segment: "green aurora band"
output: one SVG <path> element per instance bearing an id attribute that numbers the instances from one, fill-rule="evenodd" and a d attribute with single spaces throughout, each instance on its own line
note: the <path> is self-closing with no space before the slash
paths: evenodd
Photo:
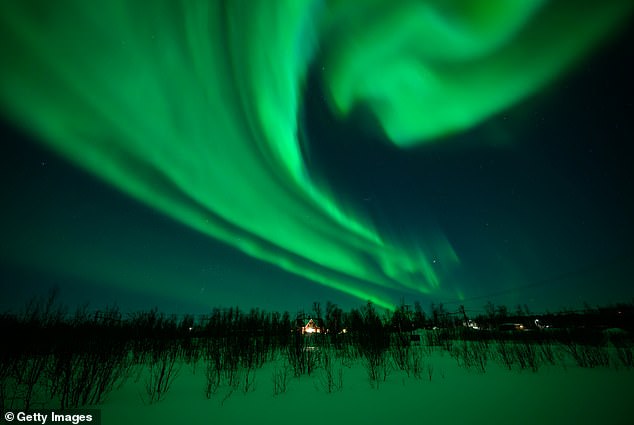
<path id="1" fill-rule="evenodd" d="M 0 103 L 4 115 L 64 156 L 128 194 L 196 230 L 224 242 L 249 255 L 355 297 L 387 307 L 394 305 L 388 291 L 427 293 L 438 289 L 442 281 L 430 258 L 441 258 L 445 266 L 460 262 L 451 245 L 441 234 L 431 234 L 413 247 L 380 233 L 363 212 L 335 200 L 334 189 L 311 179 L 300 150 L 299 111 L 309 69 L 320 69 L 322 87 L 333 112 L 343 118 L 360 105 L 375 115 L 389 139 L 404 149 L 470 128 L 533 93 L 576 62 L 626 18 L 633 7 L 631 0 L 589 1 L 491 0 L 449 1 L 345 0 L 335 1 L 262 0 L 228 1 L 16 1 L 0 3 L 0 45 L 3 61 L 0 77 Z"/>

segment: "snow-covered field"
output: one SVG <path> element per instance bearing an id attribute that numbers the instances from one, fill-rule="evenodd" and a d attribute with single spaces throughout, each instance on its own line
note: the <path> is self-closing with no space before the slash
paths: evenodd
<path id="1" fill-rule="evenodd" d="M 342 389 L 329 393 L 324 389 L 324 368 L 318 368 L 309 376 L 295 377 L 289 372 L 287 391 L 274 396 L 273 375 L 283 367 L 283 361 L 270 362 L 255 371 L 255 384 L 251 391 L 245 393 L 243 388 L 220 387 L 209 399 L 205 397 L 205 367 L 200 363 L 195 369 L 190 365 L 182 365 L 172 387 L 161 402 L 146 404 L 145 371 L 135 379 L 128 379 L 121 388 L 109 394 L 102 406 L 102 424 L 304 424 L 319 423 L 327 425 L 344 424 L 515 424 L 537 425 L 558 424 L 590 424 L 613 425 L 634 423 L 634 370 L 614 367 L 581 368 L 566 360 L 560 365 L 543 366 L 536 372 L 514 368 L 510 371 L 492 358 L 487 362 L 486 373 L 462 367 L 445 351 L 436 350 L 425 356 L 422 377 L 416 378 L 392 366 L 385 380 L 379 380 L 378 388 L 372 385 L 362 361 L 347 365 L 335 364 L 334 371 L 342 370 Z"/>

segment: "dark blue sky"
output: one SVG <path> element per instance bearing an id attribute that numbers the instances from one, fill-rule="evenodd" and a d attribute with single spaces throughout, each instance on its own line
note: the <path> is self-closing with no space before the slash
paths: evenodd
<path id="1" fill-rule="evenodd" d="M 323 103 L 318 82 L 312 82 L 307 91 L 304 122 L 308 140 L 304 150 L 312 174 L 337 189 L 337 196 L 369 213 L 379 228 L 400 238 L 417 239 L 438 230 L 448 237 L 461 262 L 446 284 L 462 292 L 465 299 L 404 295 L 406 302 L 445 302 L 450 309 L 462 303 L 476 312 L 488 300 L 513 306 L 519 303 L 538 310 L 632 300 L 631 266 L 634 262 L 634 215 L 631 143 L 634 139 L 631 28 L 567 74 L 533 97 L 459 136 L 407 151 L 397 149 L 370 131 L 362 112 L 344 123 L 334 119 Z M 0 259 L 0 309 L 18 309 L 31 295 L 44 295 L 50 287 L 59 286 L 61 299 L 72 305 L 86 301 L 95 308 L 116 303 L 125 311 L 156 306 L 168 312 L 204 312 L 211 306 L 258 307 L 293 311 L 310 306 L 313 300 L 331 300 L 345 307 L 356 306 L 360 301 L 253 259 L 192 230 L 131 199 L 80 170 L 3 121 L 3 153 L 0 159 L 2 209 Z M 112 276 L 91 273 L 96 269 L 118 269 L 126 278 L 114 283 Z"/>
<path id="2" fill-rule="evenodd" d="M 318 113 L 310 113 L 329 123 L 314 122 L 314 131 L 324 143 L 315 143 L 310 158 L 325 178 L 341 188 L 344 198 L 353 199 L 373 212 L 379 222 L 388 222 L 400 232 L 424 232 L 435 226 L 439 226 L 451 242 L 461 261 L 461 268 L 454 278 L 458 287 L 465 286 L 465 302 L 477 308 L 487 299 L 507 303 L 526 303 L 539 309 L 578 305 L 584 302 L 608 302 L 633 296 L 629 267 L 633 262 L 633 224 L 631 142 L 633 134 L 632 113 L 632 59 L 630 30 L 537 95 L 466 133 L 411 151 L 403 152 L 377 138 L 358 132 L 356 122 L 337 125 L 317 103 L 313 107 Z"/>

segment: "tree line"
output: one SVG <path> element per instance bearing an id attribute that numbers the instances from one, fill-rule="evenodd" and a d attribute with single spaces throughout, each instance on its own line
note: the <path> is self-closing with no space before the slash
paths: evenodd
<path id="1" fill-rule="evenodd" d="M 433 349 L 446 350 L 463 367 L 484 371 L 492 357 L 505 367 L 537 370 L 544 364 L 554 364 L 565 356 L 584 368 L 613 364 L 634 367 L 632 346 L 634 303 L 536 315 L 523 305 L 511 313 L 508 308 L 487 303 L 482 314 L 470 318 L 463 307 L 450 312 L 441 304 L 432 304 L 428 315 L 419 302 L 410 307 L 403 302 L 393 310 L 380 310 L 372 302 L 346 311 L 332 302 L 314 302 L 310 311 L 292 315 L 288 312 L 269 312 L 256 308 L 246 311 L 237 307 L 215 308 L 205 315 L 167 315 L 155 309 L 123 315 L 117 307 L 111 307 L 92 313 L 85 304 L 71 312 L 52 295 L 47 298 L 32 301 L 18 314 L 1 313 L 0 321 L 3 343 L 0 353 L 0 407 L 26 409 L 47 406 L 67 408 L 99 404 L 114 390 L 130 379 L 144 383 L 144 402 L 153 403 L 163 400 L 183 366 L 195 372 L 202 367 L 206 384 L 203 392 L 206 397 L 228 397 L 235 391 L 250 392 L 256 389 L 258 372 L 266 362 L 278 362 L 271 378 L 274 395 L 285 392 L 290 378 L 316 375 L 322 388 L 329 393 L 343 387 L 343 371 L 354 362 L 363 362 L 371 386 L 378 388 L 394 369 L 419 379 L 434 376 L 433 365 L 426 360 Z M 306 333 L 302 330 L 310 318 L 319 332 Z M 522 330 L 501 326 L 510 322 L 524 323 Z"/>

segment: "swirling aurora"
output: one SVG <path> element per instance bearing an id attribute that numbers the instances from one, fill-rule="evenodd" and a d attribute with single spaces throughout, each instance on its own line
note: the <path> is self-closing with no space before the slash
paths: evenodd
<path id="1" fill-rule="evenodd" d="M 83 2 L 4 1 L 0 6 L 0 49 L 5 60 L 0 71 L 0 103 L 6 119 L 72 162 L 130 196 L 185 225 L 257 259 L 349 295 L 387 307 L 394 306 L 392 291 L 426 295 L 443 289 L 442 271 L 433 265 L 440 258 L 444 267 L 460 267 L 460 260 L 449 239 L 437 228 L 415 241 L 403 241 L 377 225 L 367 212 L 337 194 L 337 186 L 317 177 L 304 157 L 302 144 L 321 143 L 305 132 L 301 118 L 308 76 L 314 73 L 331 113 L 343 121 L 360 108 L 377 122 L 378 134 L 406 153 L 468 130 L 534 94 L 579 62 L 623 23 L 633 7 L 630 1 L 421 1 L 351 1 L 225 1 L 125 1 Z M 72 274 L 73 264 L 58 266 Z"/>

